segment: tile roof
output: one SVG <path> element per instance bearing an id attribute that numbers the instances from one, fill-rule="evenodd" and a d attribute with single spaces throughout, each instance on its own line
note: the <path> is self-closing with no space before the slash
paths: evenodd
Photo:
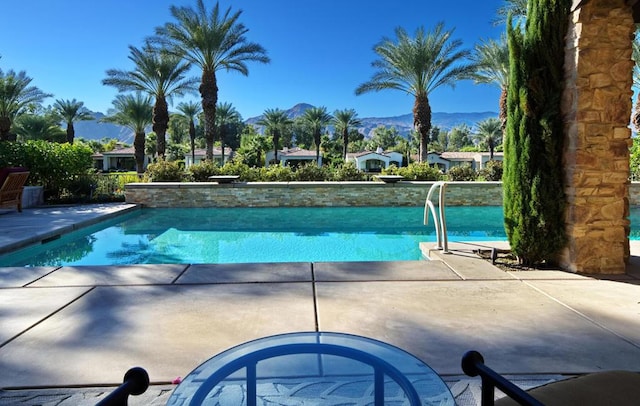
<path id="1" fill-rule="evenodd" d="M 474 159 L 477 155 L 484 156 L 488 156 L 491 154 L 488 152 L 468 152 L 450 151 L 446 151 L 448 152 L 443 152 L 439 154 L 441 158 L 446 159 Z M 494 152 L 494 157 L 499 156 L 503 156 L 503 152 Z"/>
<path id="2" fill-rule="evenodd" d="M 316 154 L 316 152 L 312 150 L 301 149 L 301 148 L 296 147 L 294 148 L 290 148 L 286 150 L 281 150 L 277 153 L 281 156 L 310 156 L 315 158 Z"/>

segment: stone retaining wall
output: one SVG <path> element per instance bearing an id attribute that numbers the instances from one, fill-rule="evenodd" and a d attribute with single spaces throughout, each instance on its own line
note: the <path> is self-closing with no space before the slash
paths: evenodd
<path id="1" fill-rule="evenodd" d="M 223 184 L 202 182 L 192 183 L 162 183 L 130 183 L 125 186 L 126 203 L 140 204 L 146 207 L 241 207 L 344 206 L 423 206 L 429 190 L 434 182 L 401 182 L 393 184 L 387 184 L 380 182 L 258 182 Z M 447 182 L 446 205 L 502 205 L 502 182 Z M 436 192 L 432 200 L 437 201 L 438 197 Z"/>
<path id="2" fill-rule="evenodd" d="M 198 182 L 200 183 L 131 183 L 126 185 L 126 201 L 148 207 L 265 207 L 288 206 L 422 206 L 429 190 L 434 182 L 401 182 L 394 184 L 386 184 L 378 182 L 266 182 L 222 184 Z M 502 205 L 502 182 L 497 182 L 447 182 L 446 205 Z M 640 205 L 640 182 L 630 183 L 630 205 Z M 439 197 L 435 193 L 434 202 Z"/>

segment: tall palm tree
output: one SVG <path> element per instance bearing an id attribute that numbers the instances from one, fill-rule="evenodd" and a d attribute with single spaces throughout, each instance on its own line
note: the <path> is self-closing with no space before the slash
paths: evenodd
<path id="1" fill-rule="evenodd" d="M 501 90 L 499 102 L 499 116 L 503 130 L 506 124 L 507 108 L 507 95 L 509 71 L 509 51 L 506 39 L 503 35 L 499 41 L 493 40 L 492 39 L 483 41 L 475 46 L 475 51 L 471 58 L 476 65 L 476 70 L 473 76 L 475 83 L 484 83 L 497 85 Z"/>
<path id="2" fill-rule="evenodd" d="M 66 139 L 68 144 L 73 144 L 75 136 L 74 121 L 85 121 L 94 119 L 89 110 L 84 107 L 84 103 L 80 101 L 76 101 L 76 99 L 70 100 L 57 99 L 54 104 L 54 108 L 65 121 L 67 126 L 66 133 Z"/>
<path id="3" fill-rule="evenodd" d="M 32 104 L 40 104 L 44 99 L 53 96 L 43 92 L 35 86 L 30 86 L 32 78 L 28 77 L 24 71 L 17 73 L 11 70 L 4 72 L 0 69 L 0 141 L 4 141 L 15 140 L 15 134 L 10 133 L 12 122 L 20 115 L 24 113 L 27 107 Z"/>
<path id="4" fill-rule="evenodd" d="M 478 123 L 476 135 L 480 142 L 484 142 L 488 146 L 490 153 L 490 160 L 493 160 L 495 147 L 502 143 L 502 128 L 500 120 L 495 118 L 488 118 Z"/>
<path id="5" fill-rule="evenodd" d="M 216 108 L 217 112 L 216 117 L 216 125 L 220 140 L 221 144 L 222 163 L 224 166 L 225 150 L 224 152 L 225 144 L 225 140 L 228 132 L 229 127 L 234 123 L 240 122 L 242 119 L 240 113 L 233 107 L 231 103 L 218 103 Z"/>
<path id="6" fill-rule="evenodd" d="M 205 119 L 206 156 L 209 160 L 213 159 L 213 145 L 215 137 L 215 125 L 216 107 L 218 100 L 218 90 L 216 72 L 222 69 L 229 71 L 236 71 L 247 76 L 249 71 L 245 62 L 252 61 L 266 63 L 270 61 L 264 48 L 256 43 L 247 42 L 245 35 L 248 31 L 243 24 L 238 21 L 242 11 L 232 13 L 230 7 L 222 14 L 217 1 L 210 13 L 206 8 L 203 0 L 197 0 L 196 8 L 171 6 L 170 11 L 176 22 L 170 22 L 161 27 L 156 28 L 156 36 L 152 40 L 175 55 L 183 58 L 202 69 L 201 82 L 199 87 Z"/>
<path id="7" fill-rule="evenodd" d="M 134 143 L 136 166 L 139 177 L 144 172 L 145 138 L 146 127 L 152 124 L 153 112 L 153 108 L 152 101 L 150 96 L 144 96 L 140 91 L 133 95 L 129 95 L 118 94 L 112 103 L 114 108 L 109 110 L 108 116 L 102 119 L 104 121 L 118 124 L 126 127 L 132 130 L 135 134 Z"/>
<path id="8" fill-rule="evenodd" d="M 357 96 L 367 92 L 388 89 L 399 90 L 414 96 L 415 100 L 413 108 L 414 128 L 420 135 L 420 149 L 419 158 L 420 162 L 427 162 L 428 144 L 431 127 L 431 107 L 429 103 L 429 93 L 443 85 L 454 86 L 458 80 L 469 79 L 474 71 L 474 65 L 462 62 L 471 54 L 468 50 L 457 50 L 463 42 L 451 39 L 453 30 L 445 31 L 443 23 L 438 23 L 432 32 L 425 32 L 424 27 L 417 29 L 414 37 L 410 37 L 401 26 L 395 29 L 396 41 L 385 38 L 373 48 L 380 58 L 373 62 L 372 66 L 378 69 L 370 80 L 360 85 L 355 92 Z"/>
<path id="9" fill-rule="evenodd" d="M 266 109 L 261 119 L 255 124 L 261 125 L 265 127 L 265 133 L 268 133 L 272 137 L 274 152 L 274 160 L 277 165 L 278 163 L 278 150 L 281 136 L 287 127 L 293 124 L 293 120 L 289 118 L 286 111 L 277 108 L 275 109 Z"/>
<path id="10" fill-rule="evenodd" d="M 498 8 L 497 12 L 497 16 L 493 23 L 496 25 L 501 25 L 506 23 L 510 15 L 512 16 L 512 21 L 518 26 L 522 27 L 526 20 L 528 4 L 528 0 L 503 0 L 504 4 Z"/>
<path id="11" fill-rule="evenodd" d="M 313 107 L 306 110 L 303 114 L 303 120 L 308 124 L 312 131 L 316 150 L 316 161 L 320 167 L 320 148 L 322 131 L 326 126 L 330 124 L 333 118 L 327 111 L 326 107 Z"/>
<path id="12" fill-rule="evenodd" d="M 348 150 L 349 134 L 350 128 L 360 126 L 361 122 L 355 110 L 353 109 L 346 109 L 342 110 L 335 110 L 334 115 L 333 123 L 335 127 L 336 131 L 340 131 L 342 135 L 343 143 L 343 159 L 346 161 L 347 154 Z"/>
<path id="13" fill-rule="evenodd" d="M 199 103 L 193 102 L 183 102 L 177 105 L 177 110 L 181 112 L 184 116 L 188 118 L 189 122 L 189 127 L 190 145 L 192 157 L 192 163 L 196 162 L 195 161 L 195 139 L 196 135 L 195 122 L 195 118 L 202 112 L 201 107 Z"/>
<path id="14" fill-rule="evenodd" d="M 166 148 L 166 133 L 169 121 L 169 114 L 167 100 L 171 101 L 172 96 L 182 96 L 186 92 L 195 91 L 195 86 L 198 82 L 197 78 L 184 78 L 190 68 L 190 64 L 182 61 L 180 57 L 157 50 L 147 46 L 142 50 L 129 45 L 130 53 L 129 59 L 135 64 L 134 70 L 130 71 L 111 69 L 106 72 L 108 77 L 101 82 L 105 85 L 115 86 L 119 91 L 138 91 L 146 93 L 155 99 L 155 104 L 153 108 L 153 130 L 157 136 L 157 152 L 159 157 L 164 157 Z"/>

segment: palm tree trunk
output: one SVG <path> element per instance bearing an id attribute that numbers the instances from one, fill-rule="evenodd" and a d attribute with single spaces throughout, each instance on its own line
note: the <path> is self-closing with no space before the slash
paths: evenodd
<path id="1" fill-rule="evenodd" d="M 419 153 L 419 162 L 427 162 L 429 136 L 431 129 L 431 110 L 428 99 L 427 94 L 418 94 L 416 97 L 413 109 L 414 123 L 414 129 L 418 132 L 420 140 Z"/>
<path id="2" fill-rule="evenodd" d="M 153 110 L 153 123 L 152 128 L 157 136 L 157 153 L 158 157 L 164 158 L 166 149 L 166 133 L 169 121 L 169 116 L 167 103 L 165 97 L 157 97 Z"/>
<path id="3" fill-rule="evenodd" d="M 74 126 L 72 121 L 69 121 L 67 124 L 67 128 L 66 133 L 67 143 L 71 144 L 71 146 L 74 142 L 75 132 Z"/>
<path id="4" fill-rule="evenodd" d="M 213 161 L 213 146 L 215 139 L 215 122 L 216 114 L 217 94 L 218 90 L 215 72 L 204 68 L 202 75 L 202 81 L 199 89 L 202 100 L 202 106 L 204 114 L 204 130 L 206 142 L 206 159 Z"/>
<path id="5" fill-rule="evenodd" d="M 145 145 L 145 135 L 144 131 L 141 132 L 136 132 L 134 140 L 134 150 L 135 150 L 134 154 L 136 162 L 136 171 L 140 177 L 144 172 L 144 167 Z"/>
<path id="6" fill-rule="evenodd" d="M 11 120 L 7 117 L 0 117 L 0 141 L 9 141 L 10 139 L 10 133 L 9 133 L 11 125 Z"/>
<path id="7" fill-rule="evenodd" d="M 316 162 L 318 167 L 320 167 L 320 161 L 319 163 L 320 153 L 320 149 L 321 135 L 318 131 L 317 133 L 314 133 L 314 142 L 316 145 Z"/>
<path id="8" fill-rule="evenodd" d="M 343 131 L 343 158 L 346 163 L 348 148 L 348 128 L 344 128 Z"/>
<path id="9" fill-rule="evenodd" d="M 275 130 L 273 136 L 274 156 L 274 164 L 278 165 L 278 146 L 280 137 L 279 132 L 278 130 Z"/>
<path id="10" fill-rule="evenodd" d="M 192 164 L 195 164 L 195 134 L 196 136 L 195 125 L 193 119 L 190 119 L 189 128 L 190 141 L 192 160 Z"/>
<path id="11" fill-rule="evenodd" d="M 499 102 L 499 117 L 501 124 L 501 128 L 504 134 L 504 132 L 506 127 L 507 117 L 507 89 L 502 87 Z"/>
<path id="12" fill-rule="evenodd" d="M 224 163 L 225 153 L 224 149 L 225 147 L 225 143 L 226 131 L 221 126 L 220 130 L 220 134 L 221 148 L 221 166 L 223 166 L 225 162 Z"/>
<path id="13" fill-rule="evenodd" d="M 632 113 L 631 122 L 636 132 L 636 133 L 640 133 L 640 94 L 638 94 L 635 105 L 633 115 Z"/>

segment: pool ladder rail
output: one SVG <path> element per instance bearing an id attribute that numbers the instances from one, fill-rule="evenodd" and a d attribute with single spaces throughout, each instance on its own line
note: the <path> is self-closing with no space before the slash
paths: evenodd
<path id="1" fill-rule="evenodd" d="M 445 210 L 445 195 L 447 182 L 443 181 L 436 181 L 431 187 L 425 200 L 424 219 L 424 225 L 428 225 L 429 213 L 430 211 L 433 217 L 437 241 L 436 249 L 441 250 L 445 253 L 449 253 L 447 232 Z M 438 205 L 438 217 L 432 198 L 432 196 L 437 188 L 439 190 Z"/>

